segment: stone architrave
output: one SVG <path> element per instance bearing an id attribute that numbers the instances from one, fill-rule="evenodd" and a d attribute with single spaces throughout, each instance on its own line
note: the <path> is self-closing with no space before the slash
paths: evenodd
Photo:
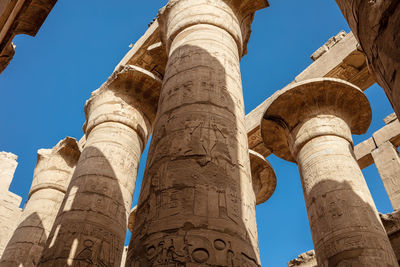
<path id="1" fill-rule="evenodd" d="M 245 53 L 251 25 L 255 11 L 269 6 L 265 1 L 181 0 L 173 0 L 159 14 L 161 38 L 167 50 L 168 58 L 146 169 L 139 201 L 132 239 L 133 251 L 128 252 L 127 266 L 260 266 L 255 210 L 256 201 L 252 186 L 246 129 L 244 123 L 244 111 L 240 67 L 240 59 Z"/>
<path id="2" fill-rule="evenodd" d="M 400 117 L 400 38 L 399 30 L 400 28 L 400 0 L 336 0 L 337 3 L 366 56 L 370 66 L 375 73 L 379 84 L 383 87 L 398 117 Z"/>
<path id="3" fill-rule="evenodd" d="M 38 266 L 85 266 L 89 264 L 93 266 L 120 266 L 122 256 L 129 213 L 132 201 L 140 158 L 151 132 L 156 110 L 151 92 L 158 91 L 161 85 L 161 81 L 149 72 L 134 66 L 124 66 L 117 72 L 99 89 L 92 93 L 90 100 L 86 103 L 85 110 L 87 121 L 84 127 L 86 139 L 83 150 L 55 223 Z"/>
<path id="4" fill-rule="evenodd" d="M 263 139 L 267 147 L 277 156 L 292 162 L 296 162 L 299 167 L 312 236 L 317 257 L 318 266 L 322 267 L 335 266 L 397 266 L 397 262 L 367 185 L 353 152 L 352 134 L 362 134 L 366 132 L 370 124 L 372 116 L 368 100 L 360 89 L 349 83 L 341 80 L 329 78 L 320 78 L 297 83 L 284 90 L 278 92 L 274 95 L 264 114 L 261 125 Z"/>
<path id="5" fill-rule="evenodd" d="M 20 218 L 18 227 L 17 227 L 4 252 L 0 261 L 0 267 L 16 266 L 33 267 L 37 265 L 56 216 L 63 200 L 73 172 L 80 155 L 80 152 L 77 141 L 73 138 L 68 137 L 61 141 L 52 149 L 42 149 L 38 151 L 37 163 L 35 168 L 33 180 L 28 200 Z"/>
<path id="6" fill-rule="evenodd" d="M 396 147 L 395 148 L 391 142 L 386 142 L 371 152 L 376 168 L 377 168 L 382 180 L 394 210 L 400 210 L 400 160 L 399 153 Z"/>
<path id="7" fill-rule="evenodd" d="M 11 153 L 5 152 L 0 152 L 0 257 L 2 256 L 3 252 L 15 229 L 17 227 L 19 218 L 22 212 L 19 207 L 22 200 L 21 197 L 11 192 L 9 192 L 9 188 L 13 178 L 17 165 L 17 156 Z"/>

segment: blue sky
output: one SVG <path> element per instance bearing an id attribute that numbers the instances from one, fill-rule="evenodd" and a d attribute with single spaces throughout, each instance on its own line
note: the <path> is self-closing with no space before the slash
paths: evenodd
<path id="1" fill-rule="evenodd" d="M 58 2 L 38 34 L 35 38 L 21 35 L 13 39 L 17 47 L 15 58 L 0 76 L 0 150 L 14 153 L 19 156 L 19 163 L 11 189 L 26 201 L 36 161 L 36 151 L 41 148 L 50 148 L 66 136 L 81 138 L 84 119 L 83 107 L 91 92 L 96 89 L 107 79 L 123 56 L 129 51 L 129 44 L 136 42 L 147 29 L 147 25 L 156 15 L 158 9 L 167 2 L 152 0 L 145 1 L 70 0 Z M 349 29 L 334 0 L 327 1 L 315 0 L 302 1 L 294 0 L 270 0 L 271 7 L 257 13 L 249 46 L 249 54 L 242 59 L 242 74 L 246 113 L 253 109 L 277 90 L 284 87 L 312 62 L 309 56 L 330 38 L 340 31 Z M 313 247 L 297 166 L 272 156 L 269 159 L 277 174 L 278 183 L 276 192 L 268 202 L 257 207 L 257 216 L 262 266 L 287 266 L 288 261 Z M 383 118 L 393 112 L 381 88 L 375 85 L 366 91 L 373 110 L 373 121 L 367 135 L 354 137 L 356 144 L 370 137 L 373 132 L 384 126 Z M 363 171 L 379 211 L 383 213 L 391 212 L 391 206 L 374 165 Z M 135 195 L 134 205 L 137 201 L 145 162 L 145 157 L 141 163 Z"/>

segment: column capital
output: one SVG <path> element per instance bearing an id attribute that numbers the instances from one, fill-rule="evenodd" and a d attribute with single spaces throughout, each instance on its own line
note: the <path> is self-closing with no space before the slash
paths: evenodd
<path id="1" fill-rule="evenodd" d="M 105 122 L 117 122 L 125 125 L 133 129 L 138 133 L 145 143 L 152 129 L 152 125 L 155 119 L 157 108 L 160 90 L 162 82 L 159 78 L 150 72 L 137 66 L 129 65 L 124 65 L 114 72 L 112 76 L 98 89 L 92 93 L 90 99 L 86 102 L 85 107 L 86 122 L 83 127 L 86 136 L 88 136 L 93 128 L 98 125 Z M 140 125 L 147 125 L 147 129 L 143 129 Z"/>
<path id="2" fill-rule="evenodd" d="M 367 98 L 360 89 L 352 84 L 342 80 L 331 78 L 317 78 L 298 83 L 295 83 L 291 86 L 274 94 L 270 103 L 266 108 L 264 115 L 261 121 L 261 133 L 263 140 L 267 147 L 277 156 L 292 162 L 296 162 L 297 151 L 307 142 L 316 137 L 326 135 L 334 135 L 343 137 L 352 143 L 351 134 L 362 134 L 367 131 L 372 119 L 372 112 L 369 102 Z"/>
<path id="3" fill-rule="evenodd" d="M 57 190 L 65 193 L 69 184 L 69 179 L 61 179 L 61 177 L 65 177 L 65 172 L 70 172 L 76 165 L 79 159 L 81 152 L 76 138 L 66 137 L 65 139 L 60 141 L 53 149 L 40 149 L 37 153 L 37 161 L 31 188 L 29 193 L 29 197 L 39 190 L 48 188 Z M 47 174 L 42 174 L 45 172 L 52 172 Z"/>
<path id="4" fill-rule="evenodd" d="M 160 25 L 161 39 L 167 49 L 168 53 L 170 48 L 171 43 L 178 34 L 188 27 L 199 24 L 209 24 L 226 30 L 235 40 L 238 45 L 240 58 L 247 53 L 247 44 L 249 40 L 251 32 L 251 25 L 256 11 L 270 6 L 267 0 L 195 0 L 170 0 L 168 4 L 159 11 L 158 20 Z"/>
<path id="5" fill-rule="evenodd" d="M 256 204 L 258 205 L 263 203 L 267 201 L 271 197 L 274 192 L 276 188 L 277 181 L 275 172 L 269 161 L 265 159 L 262 155 L 252 150 L 249 150 L 251 168 L 253 187 L 256 198 Z"/>

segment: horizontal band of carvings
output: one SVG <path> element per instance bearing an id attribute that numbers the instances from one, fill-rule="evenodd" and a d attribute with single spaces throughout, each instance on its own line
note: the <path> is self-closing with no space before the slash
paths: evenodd
<path id="1" fill-rule="evenodd" d="M 64 194 L 66 193 L 67 188 L 64 186 L 52 183 L 42 183 L 32 187 L 29 193 L 29 198 L 35 193 L 41 190 L 48 189 L 52 189 L 60 192 Z"/>

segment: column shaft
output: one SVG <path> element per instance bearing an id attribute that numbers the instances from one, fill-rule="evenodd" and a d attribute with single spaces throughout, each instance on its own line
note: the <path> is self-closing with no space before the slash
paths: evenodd
<path id="1" fill-rule="evenodd" d="M 366 132 L 372 119 L 372 113 L 368 99 L 360 89 L 349 83 L 341 80 L 329 78 L 319 78 L 296 83 L 289 87 L 275 93 L 272 97 L 273 101 L 268 105 L 264 114 L 261 127 L 263 139 L 267 147 L 275 154 L 282 158 L 297 163 L 299 168 L 315 251 L 319 267 L 344 266 L 399 266 L 373 201 L 367 185 L 360 168 L 354 156 L 352 134 L 362 134 Z"/>
<path id="2" fill-rule="evenodd" d="M 350 266 L 396 266 L 392 250 L 374 203 L 362 173 L 352 153 L 352 145 L 347 138 L 343 138 L 343 132 L 338 132 L 337 135 L 322 135 L 307 141 L 298 153 L 298 164 L 301 176 L 307 210 L 313 239 L 319 266 L 323 267 L 336 266 L 340 263 Z M 329 125 L 329 121 L 320 121 L 313 126 L 322 125 Z M 312 128 L 304 129 L 304 132 L 313 132 Z"/>
<path id="3" fill-rule="evenodd" d="M 20 219 L 19 224 L 6 248 L 0 262 L 0 267 L 17 266 L 32 267 L 37 266 L 38 263 L 53 224 L 63 200 L 74 169 L 79 158 L 80 152 L 76 140 L 72 138 L 67 138 L 62 141 L 53 149 L 42 149 L 38 151 L 38 159 L 34 174 L 31 190 L 29 195 L 29 199 L 26 204 Z"/>
<path id="4" fill-rule="evenodd" d="M 400 24 L 400 2 L 397 0 L 372 0 L 368 1 L 362 0 L 336 0 L 337 3 L 355 36 L 358 40 L 368 60 L 369 65 L 376 75 L 378 83 L 383 88 L 397 115 L 400 119 L 400 46 L 399 48 L 400 38 L 399 32 Z"/>
<path id="5" fill-rule="evenodd" d="M 222 1 L 209 1 L 173 1 L 169 15 L 162 14 L 161 24 L 165 26 L 164 38 L 168 39 L 169 58 L 162 88 L 157 116 L 136 216 L 135 224 L 126 266 L 200 266 L 260 266 L 255 215 L 255 197 L 252 185 L 246 131 L 244 124 L 244 112 L 240 68 L 241 49 L 231 33 L 223 27 L 213 25 L 207 21 L 217 12 L 222 13 L 214 18 L 216 23 L 231 11 L 234 18 L 231 8 Z M 235 34 L 242 35 L 237 21 L 225 21 L 228 29 L 239 29 Z M 192 25 L 187 25 L 174 33 L 174 30 L 183 25 L 190 20 Z"/>
<path id="6" fill-rule="evenodd" d="M 63 203 L 49 238 L 39 266 L 81 266 L 89 264 L 95 266 L 119 266 L 123 252 L 128 217 L 132 201 L 140 157 L 146 143 L 151 126 L 147 118 L 133 103 L 134 98 L 121 92 L 116 92 L 105 88 L 101 88 L 93 94 L 86 107 L 87 117 L 86 135 L 87 139 Z"/>
<path id="7" fill-rule="evenodd" d="M 376 168 L 377 168 L 382 180 L 391 202 L 394 210 L 400 209 L 400 160 L 399 153 L 395 147 L 389 142 L 386 142 L 373 151 L 372 150 L 372 154 L 375 164 Z"/>

